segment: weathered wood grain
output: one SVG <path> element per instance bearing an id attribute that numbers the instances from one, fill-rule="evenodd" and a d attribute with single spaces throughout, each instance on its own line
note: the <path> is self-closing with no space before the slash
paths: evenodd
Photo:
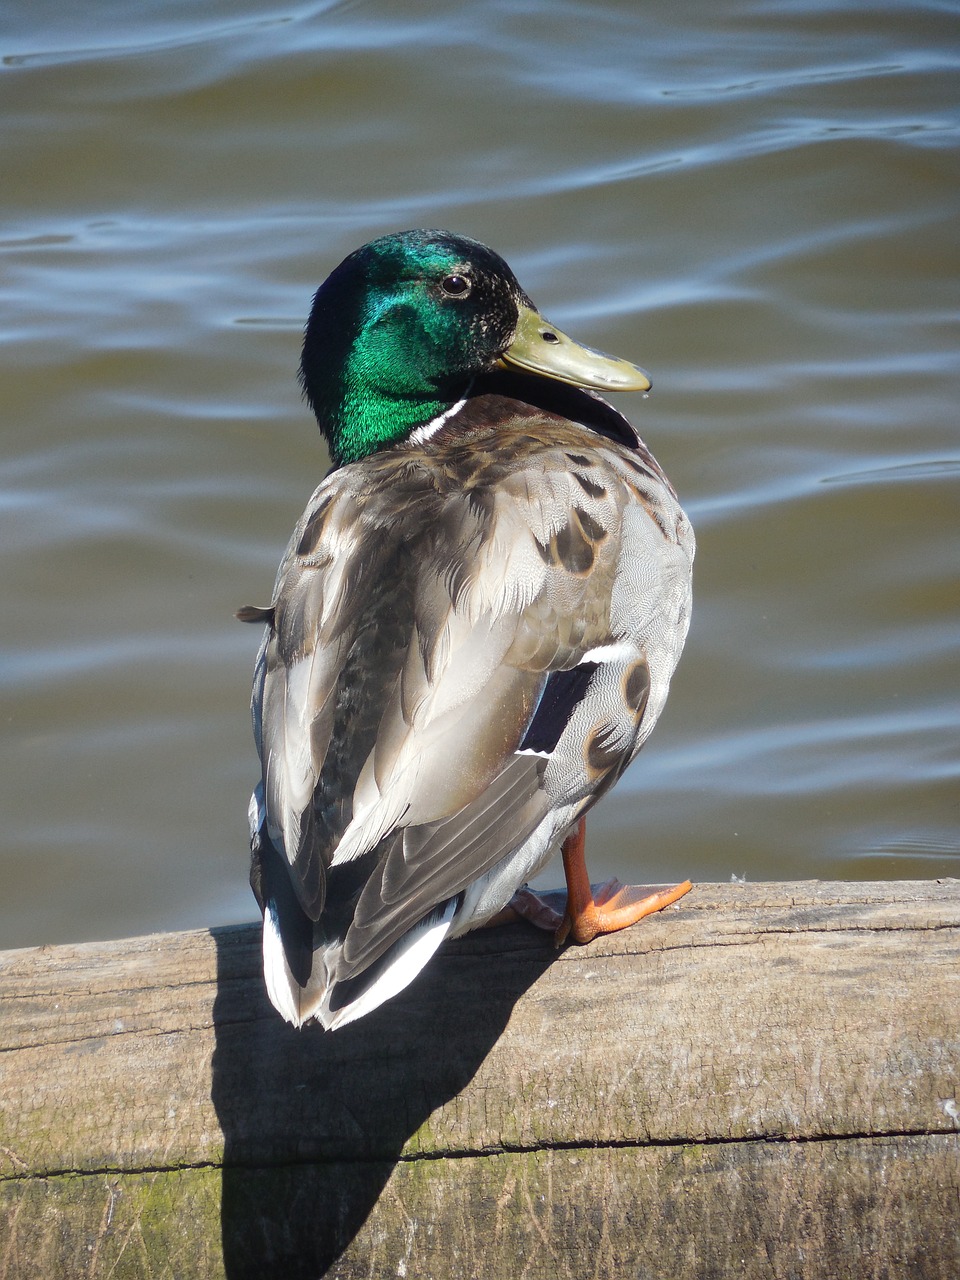
<path id="1" fill-rule="evenodd" d="M 856 1277 L 960 1276 L 960 881 L 702 886 L 674 908 L 621 934 L 557 953 L 526 925 L 477 934 L 445 949 L 414 987 L 383 1009 L 339 1033 L 295 1032 L 280 1022 L 261 992 L 258 930 L 248 927 L 0 954 L 0 1278 L 47 1276 L 418 1276 Z"/>

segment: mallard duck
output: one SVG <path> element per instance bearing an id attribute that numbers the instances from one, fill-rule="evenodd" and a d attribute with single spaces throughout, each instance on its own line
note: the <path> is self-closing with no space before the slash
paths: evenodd
<path id="1" fill-rule="evenodd" d="M 305 331 L 300 381 L 329 447 L 333 467 L 311 497 L 281 562 L 271 606 L 240 610 L 240 618 L 267 624 L 255 671 L 252 712 L 263 777 L 251 800 L 252 885 L 263 913 L 263 962 L 269 999 L 288 1022 L 338 1028 L 370 1012 L 409 984 L 442 942 L 497 918 L 510 907 L 578 942 L 625 926 L 677 899 L 691 884 L 655 895 L 611 883 L 593 899 L 583 857 L 583 815 L 622 775 L 660 716 L 688 628 L 694 537 L 672 487 L 632 425 L 597 393 L 650 388 L 639 367 L 578 345 L 541 316 L 502 257 L 478 242 L 445 231 L 416 230 L 379 238 L 346 257 L 317 291 Z M 569 891 L 562 918 L 523 888 L 561 846 Z"/>

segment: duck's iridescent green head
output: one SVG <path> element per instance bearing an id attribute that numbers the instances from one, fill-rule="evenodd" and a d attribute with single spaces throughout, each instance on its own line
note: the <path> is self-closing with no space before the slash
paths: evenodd
<path id="1" fill-rule="evenodd" d="M 305 333 L 301 366 L 301 381 L 337 464 L 353 461 L 406 438 L 412 431 L 442 415 L 463 397 L 473 377 L 507 364 L 528 372 L 599 390 L 647 390 L 650 381 L 638 367 L 580 346 L 542 318 L 501 256 L 478 242 L 440 230 L 414 230 L 377 239 L 348 256 L 317 291 Z"/>

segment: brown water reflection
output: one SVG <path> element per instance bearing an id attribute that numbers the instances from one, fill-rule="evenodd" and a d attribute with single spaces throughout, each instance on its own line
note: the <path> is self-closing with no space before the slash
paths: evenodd
<path id="1" fill-rule="evenodd" d="M 4 818 L 0 946 L 88 938 L 248 918 L 244 812 L 256 764 L 245 710 L 256 635 L 231 620 L 236 605 L 268 595 L 281 547 L 326 461 L 295 384 L 299 334 L 313 287 L 344 253 L 375 234 L 412 225 L 446 225 L 494 244 L 549 316 L 584 340 L 639 360 L 656 380 L 648 402 L 625 402 L 685 499 L 700 538 L 694 624 L 666 714 L 643 757 L 592 820 L 592 870 L 650 879 L 923 876 L 959 873 L 957 525 L 960 473 L 957 421 L 957 39 L 948 7 L 899 3 L 873 13 L 831 4 L 480 3 L 457 10 L 437 3 L 270 6 L 93 3 L 76 12 L 16 0 L 0 44 L 1 167 L 0 466 Z"/>

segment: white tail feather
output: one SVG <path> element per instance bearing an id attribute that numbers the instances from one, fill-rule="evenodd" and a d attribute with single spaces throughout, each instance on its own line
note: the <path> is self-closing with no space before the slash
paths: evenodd
<path id="1" fill-rule="evenodd" d="M 397 945 L 397 952 L 387 967 L 370 986 L 354 1001 L 331 1014 L 325 1008 L 319 1015 L 327 1029 L 339 1028 L 367 1014 L 401 991 L 413 980 L 434 954 L 450 929 L 457 905 L 456 900 L 448 902 L 439 919 L 433 920 L 429 917 L 409 931 Z"/>
<path id="2" fill-rule="evenodd" d="M 438 919 L 433 913 L 412 929 L 396 944 L 395 952 L 386 968 L 357 999 L 334 1012 L 329 1011 L 325 976 L 329 969 L 322 954 L 314 955 L 314 975 L 320 980 L 304 988 L 295 979 L 286 960 L 275 907 L 268 902 L 263 925 L 263 957 L 266 988 L 272 1004 L 287 1021 L 298 1028 L 314 1017 L 327 1029 L 339 1028 L 367 1014 L 405 988 L 428 962 L 450 930 L 457 904 L 455 900 L 448 903 Z"/>

